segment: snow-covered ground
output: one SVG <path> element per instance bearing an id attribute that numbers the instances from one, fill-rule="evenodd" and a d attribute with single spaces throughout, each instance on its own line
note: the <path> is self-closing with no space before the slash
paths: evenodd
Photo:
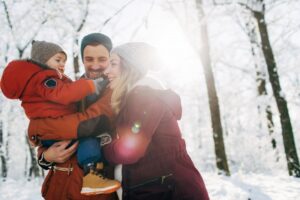
<path id="1" fill-rule="evenodd" d="M 249 174 L 234 174 L 230 177 L 220 176 L 210 173 L 201 173 L 205 181 L 211 200 L 296 200 L 300 198 L 300 179 L 295 178 L 284 175 Z M 4 182 L 0 182 L 0 200 L 38 200 L 42 199 L 40 195 L 40 189 L 42 180 L 34 180 L 29 182 L 25 180 L 18 180 L 10 179 Z"/>
<path id="2" fill-rule="evenodd" d="M 276 176 L 272 175 L 260 174 L 234 174 L 230 178 L 222 176 L 218 176 L 213 174 L 203 174 L 210 196 L 212 200 L 295 200 L 299 199 L 300 195 L 300 179 L 290 177 L 281 175 Z"/>

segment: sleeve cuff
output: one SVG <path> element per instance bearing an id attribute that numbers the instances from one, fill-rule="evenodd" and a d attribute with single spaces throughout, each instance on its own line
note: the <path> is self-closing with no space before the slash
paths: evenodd
<path id="1" fill-rule="evenodd" d="M 39 166 L 46 170 L 48 170 L 55 164 L 52 162 L 48 162 L 44 157 L 44 151 L 39 158 L 38 161 Z"/>

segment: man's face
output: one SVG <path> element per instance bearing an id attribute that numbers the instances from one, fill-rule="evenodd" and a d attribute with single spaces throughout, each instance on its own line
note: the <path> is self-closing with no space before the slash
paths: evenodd
<path id="1" fill-rule="evenodd" d="M 98 78 L 102 76 L 104 71 L 109 65 L 109 52 L 103 45 L 91 46 L 93 45 L 88 45 L 84 48 L 83 55 L 83 63 L 85 67 L 86 76 L 89 78 L 93 79 Z"/>

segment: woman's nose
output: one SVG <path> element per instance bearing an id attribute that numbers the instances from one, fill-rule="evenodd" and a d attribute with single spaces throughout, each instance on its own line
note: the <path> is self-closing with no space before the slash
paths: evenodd
<path id="1" fill-rule="evenodd" d="M 104 75 L 106 75 L 106 77 L 109 73 L 110 66 L 108 66 L 104 71 Z"/>

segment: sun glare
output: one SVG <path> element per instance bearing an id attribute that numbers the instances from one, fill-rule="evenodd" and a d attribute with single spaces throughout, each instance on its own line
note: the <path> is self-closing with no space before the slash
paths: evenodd
<path id="1" fill-rule="evenodd" d="M 171 79 L 175 79 L 183 84 L 188 83 L 196 77 L 197 72 L 198 61 L 192 48 L 185 34 L 182 30 L 176 19 L 172 18 L 169 15 L 162 13 L 156 15 L 157 18 L 152 19 L 154 23 L 148 28 L 149 34 L 149 39 L 151 43 L 157 47 L 160 54 L 164 63 L 164 74 L 168 74 L 167 78 Z"/>

